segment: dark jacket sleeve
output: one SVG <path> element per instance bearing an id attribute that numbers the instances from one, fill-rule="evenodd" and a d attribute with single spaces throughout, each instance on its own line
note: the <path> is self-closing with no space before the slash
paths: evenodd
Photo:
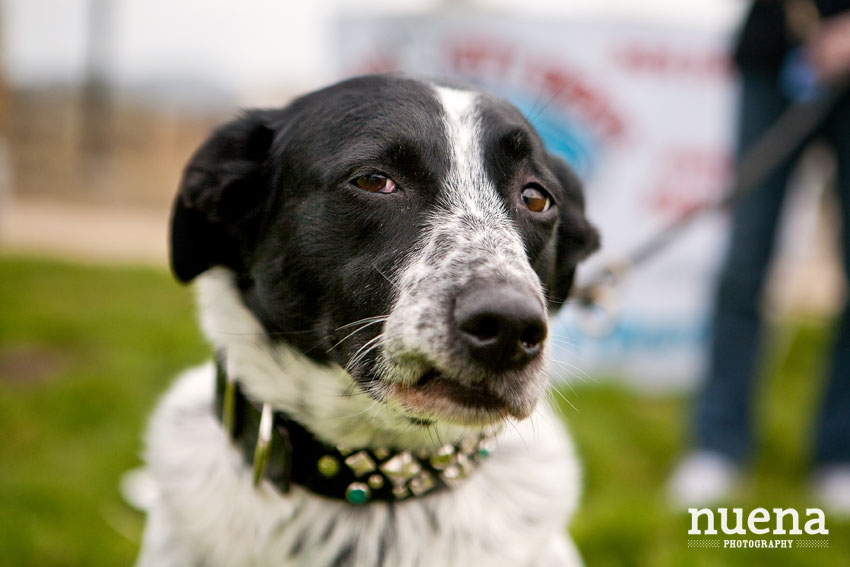
<path id="1" fill-rule="evenodd" d="M 788 31 L 783 0 L 755 0 L 750 7 L 734 48 L 733 55 L 734 61 L 739 68 L 746 69 L 759 68 L 766 71 L 778 71 L 788 51 L 798 44 L 798 39 L 792 38 Z M 828 18 L 850 9 L 850 0 L 817 0 L 815 3 L 821 18 Z"/>

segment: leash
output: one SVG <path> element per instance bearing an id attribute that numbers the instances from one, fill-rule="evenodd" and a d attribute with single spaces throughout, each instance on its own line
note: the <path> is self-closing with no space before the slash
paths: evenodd
<path id="1" fill-rule="evenodd" d="M 611 261 L 591 275 L 583 286 L 576 288 L 572 295 L 579 306 L 588 312 L 592 310 L 601 315 L 593 324 L 596 329 L 583 329 L 591 335 L 606 333 L 612 329 L 619 310 L 616 287 L 634 270 L 660 254 L 699 219 L 708 214 L 732 205 L 771 173 L 789 156 L 818 128 L 841 97 L 848 93 L 848 80 L 843 80 L 824 90 L 816 97 L 792 103 L 760 138 L 743 153 L 739 161 L 731 184 L 719 200 L 689 210 L 662 228 L 621 258 Z"/>

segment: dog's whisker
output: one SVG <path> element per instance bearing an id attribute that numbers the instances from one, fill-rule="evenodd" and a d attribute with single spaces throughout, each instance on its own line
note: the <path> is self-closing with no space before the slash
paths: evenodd
<path id="1" fill-rule="evenodd" d="M 351 372 L 373 349 L 378 347 L 383 336 L 383 334 L 379 334 L 365 343 L 355 351 L 346 365 L 346 371 Z"/>
<path id="2" fill-rule="evenodd" d="M 563 379 L 556 382 L 550 381 L 549 390 L 557 390 L 563 387 L 569 388 L 570 392 L 574 395 L 578 397 L 579 393 L 571 379 Z M 576 376 L 580 381 L 581 377 Z"/>
<path id="3" fill-rule="evenodd" d="M 294 335 L 302 335 L 314 333 L 314 331 L 307 330 L 299 331 L 274 331 L 242 332 L 230 331 L 219 329 L 215 329 L 214 332 L 219 335 L 233 337 L 254 337 L 258 338 L 275 337 L 284 337 Z"/>
<path id="4" fill-rule="evenodd" d="M 536 440 L 538 437 L 538 423 L 537 416 L 536 414 L 532 414 L 529 419 L 532 431 L 533 438 Z"/>
<path id="5" fill-rule="evenodd" d="M 360 353 L 359 358 L 357 361 L 358 364 L 364 360 L 369 354 L 381 347 L 380 339 L 384 337 L 379 338 L 377 336 L 373 344 L 370 345 L 369 348 Z"/>
<path id="6" fill-rule="evenodd" d="M 575 343 L 566 339 L 553 337 L 548 340 L 555 346 L 562 347 L 569 352 L 574 354 L 580 358 L 584 358 L 587 353 L 586 347 L 583 345 Z"/>
<path id="7" fill-rule="evenodd" d="M 387 318 L 381 318 L 376 320 L 370 321 L 365 323 L 347 335 L 329 348 L 326 352 L 329 352 L 336 348 L 340 345 L 345 341 L 359 332 L 371 326 L 376 324 L 383 323 Z"/>
<path id="8" fill-rule="evenodd" d="M 437 436 L 436 427 L 433 425 L 426 427 L 426 430 L 432 450 L 438 450 L 443 445 L 439 443 L 439 439 Z"/>
<path id="9" fill-rule="evenodd" d="M 380 347 L 383 334 L 379 334 L 359 348 L 346 365 L 346 370 L 350 373 L 374 350 Z"/>
<path id="10" fill-rule="evenodd" d="M 577 77 L 573 77 L 572 79 L 562 84 L 558 90 L 553 93 L 551 93 L 546 101 L 539 109 L 537 109 L 539 102 L 544 99 L 541 92 L 532 108 L 528 113 L 527 118 L 528 122 L 534 125 L 537 118 L 542 115 L 545 111 L 563 92 L 567 88 L 573 85 L 578 80 Z"/>
<path id="11" fill-rule="evenodd" d="M 514 418 L 511 417 L 505 420 L 507 424 L 511 426 L 511 427 L 517 435 L 527 450 L 529 447 L 521 431 L 517 425 Z"/>
<path id="12" fill-rule="evenodd" d="M 400 292 L 402 291 L 399 285 L 390 278 L 374 263 L 373 262 L 372 266 L 377 272 L 380 275 L 388 282 L 389 282 L 391 286 Z"/>
<path id="13" fill-rule="evenodd" d="M 355 395 L 361 392 L 361 389 L 358 387 L 356 382 L 352 380 L 345 388 L 342 393 L 342 397 L 345 398 L 353 397 Z"/>
<path id="14" fill-rule="evenodd" d="M 550 405 L 548 406 L 552 408 L 556 411 L 560 411 L 555 397 L 551 390 L 552 389 L 547 389 L 544 393 L 544 397 L 545 401 Z"/>
<path id="15" fill-rule="evenodd" d="M 554 391 L 549 391 L 546 395 L 547 399 L 550 403 L 550 407 L 560 419 L 565 420 L 569 419 L 573 414 L 572 412 L 568 412 L 567 404 L 559 403 L 557 395 Z"/>
<path id="16" fill-rule="evenodd" d="M 352 327 L 364 323 L 383 322 L 389 319 L 389 315 L 381 315 L 377 316 L 366 317 L 343 325 L 336 328 L 337 331 Z"/>
<path id="17" fill-rule="evenodd" d="M 434 435 L 436 437 L 437 443 L 437 448 L 444 446 L 446 444 L 441 437 L 440 431 L 436 424 L 432 426 Z"/>
<path id="18" fill-rule="evenodd" d="M 380 333 L 365 343 L 352 355 L 352 359 L 353 359 L 361 355 L 364 351 L 369 350 L 376 346 L 384 337 L 383 333 Z"/>
<path id="19" fill-rule="evenodd" d="M 574 381 L 585 383 L 597 383 L 596 379 L 570 364 L 553 361 L 552 366 L 555 368 L 550 368 L 548 372 L 549 383 L 553 385 L 563 383 L 570 383 Z"/>
<path id="20" fill-rule="evenodd" d="M 576 378 L 584 382 L 592 383 L 596 384 L 599 383 L 596 378 L 572 363 L 558 359 L 550 359 L 550 362 L 563 370 L 565 369 L 570 378 Z"/>
<path id="21" fill-rule="evenodd" d="M 583 346 L 579 344 L 574 342 L 563 336 L 559 335 L 554 335 L 549 337 L 549 342 L 555 344 L 569 347 L 579 349 L 583 348 Z"/>
<path id="22" fill-rule="evenodd" d="M 344 399 L 349 399 L 354 398 L 360 396 L 369 396 L 356 382 L 352 380 L 343 390 L 337 397 Z"/>
<path id="23" fill-rule="evenodd" d="M 407 422 L 396 431 L 391 442 L 392 445 L 399 444 L 402 439 L 415 427 L 411 422 Z"/>
<path id="24" fill-rule="evenodd" d="M 558 389 L 550 389 L 551 395 L 556 395 L 578 413 L 580 413 L 579 409 Z"/>
<path id="25" fill-rule="evenodd" d="M 370 396 L 364 393 L 364 395 L 367 395 L 370 403 L 363 408 L 355 412 L 343 415 L 337 416 L 343 420 L 349 420 L 361 417 L 365 415 L 371 415 L 375 409 L 384 405 L 379 402 Z"/>

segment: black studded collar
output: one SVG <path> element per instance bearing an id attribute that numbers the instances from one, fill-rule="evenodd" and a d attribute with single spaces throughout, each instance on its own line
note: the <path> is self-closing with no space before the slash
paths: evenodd
<path id="1" fill-rule="evenodd" d="M 227 375 L 223 355 L 216 356 L 216 387 L 215 410 L 234 443 L 240 450 L 246 462 L 252 464 L 255 485 L 264 477 L 285 494 L 293 483 L 325 497 L 345 500 L 351 504 L 360 505 L 373 501 L 395 502 L 426 495 L 452 486 L 466 478 L 494 449 L 494 438 L 485 434 L 464 440 L 457 445 L 447 444 L 434 451 L 413 451 L 379 447 L 355 448 L 330 446 L 317 439 L 305 428 L 282 412 L 272 410 L 269 405 L 258 405 L 245 396 L 236 378 Z"/>

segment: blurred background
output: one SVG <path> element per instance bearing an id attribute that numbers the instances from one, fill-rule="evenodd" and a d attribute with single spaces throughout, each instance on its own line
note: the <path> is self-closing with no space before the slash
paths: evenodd
<path id="1" fill-rule="evenodd" d="M 727 54 L 748 3 L 741 0 L 548 1 L 320 0 L 296 3 L 259 0 L 5 0 L 0 3 L 0 427 L 0 565 L 110 565 L 131 563 L 140 540 L 143 517 L 123 503 L 117 490 L 121 473 L 138 465 L 145 417 L 177 371 L 210 355 L 195 328 L 191 294 L 172 281 L 167 271 L 167 216 L 183 165 L 211 128 L 246 107 L 280 106 L 297 95 L 345 77 L 368 72 L 400 71 L 465 80 L 511 99 L 541 132 L 549 148 L 566 158 L 585 181 L 589 215 L 603 233 L 604 247 L 582 270 L 579 280 L 620 256 L 681 213 L 719 198 L 730 178 L 736 78 Z M 686 444 L 691 397 L 703 371 L 712 285 L 726 238 L 727 218 L 717 213 L 701 220 L 668 249 L 625 280 L 617 295 L 617 316 L 600 324 L 575 307 L 564 308 L 556 321 L 555 398 L 576 438 L 585 466 L 585 497 L 572 529 L 589 565 L 845 565 L 850 559 L 848 525 L 830 524 L 833 549 L 780 552 L 698 550 L 687 548 L 688 515 L 665 502 L 663 485 L 673 461 Z M 795 189 L 765 307 L 771 328 L 758 427 L 762 443 L 750 481 L 735 507 L 807 507 L 805 484 L 812 416 L 819 393 L 822 355 L 844 288 L 835 259 L 831 156 L 815 146 L 794 175 Z"/>

